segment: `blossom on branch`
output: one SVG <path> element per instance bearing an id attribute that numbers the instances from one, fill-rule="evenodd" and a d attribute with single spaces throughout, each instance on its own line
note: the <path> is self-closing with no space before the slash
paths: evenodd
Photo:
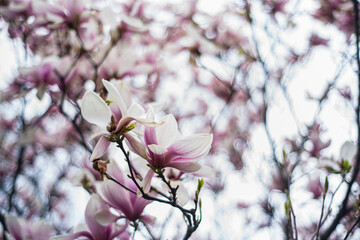
<path id="1" fill-rule="evenodd" d="M 87 227 L 82 230 L 78 231 L 74 233 L 65 235 L 52 237 L 51 240 L 71 240 L 76 239 L 80 237 L 85 237 L 86 239 L 97 240 L 111 240 L 124 233 L 128 225 L 128 223 L 122 226 L 117 225 L 115 222 L 119 217 L 113 214 L 109 210 L 109 208 L 99 196 L 93 193 L 87 205 L 85 212 L 85 219 Z"/>

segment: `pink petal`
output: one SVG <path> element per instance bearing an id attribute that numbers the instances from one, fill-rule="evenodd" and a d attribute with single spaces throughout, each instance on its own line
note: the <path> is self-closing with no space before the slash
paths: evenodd
<path id="1" fill-rule="evenodd" d="M 51 232 L 53 228 L 53 227 L 45 222 L 46 221 L 41 220 L 39 221 L 38 221 L 33 224 L 32 225 L 32 233 L 34 240 L 48 240 L 50 236 Z"/>
<path id="2" fill-rule="evenodd" d="M 141 218 L 141 222 L 145 223 L 147 225 L 151 225 L 155 223 L 156 219 L 155 217 L 147 215 L 145 215 Z"/>
<path id="3" fill-rule="evenodd" d="M 156 132 L 154 127 L 145 127 L 144 136 L 145 144 L 148 145 L 154 144 L 158 144 L 156 136 Z"/>
<path id="4" fill-rule="evenodd" d="M 102 136 L 97 143 L 91 155 L 90 160 L 91 161 L 101 158 L 107 151 L 109 147 L 111 142 L 108 141 L 105 136 Z"/>
<path id="5" fill-rule="evenodd" d="M 126 215 L 124 216 L 131 217 L 133 212 L 133 207 L 130 199 L 129 194 L 133 194 L 116 183 L 110 180 L 104 180 L 106 181 L 100 183 L 97 187 L 97 191 L 100 196 L 112 207 L 120 211 Z"/>
<path id="6" fill-rule="evenodd" d="M 143 186 L 143 190 L 146 194 L 147 193 L 150 191 L 151 185 L 151 181 L 154 175 L 154 173 L 152 169 L 149 169 L 149 170 L 146 175 L 142 183 L 143 184 L 142 188 Z"/>
<path id="7" fill-rule="evenodd" d="M 146 152 L 146 148 L 144 144 L 143 144 L 133 136 L 134 135 L 130 133 L 126 133 L 124 134 L 123 134 L 126 140 L 126 142 L 131 151 L 143 158 L 148 160 L 149 158 Z"/>
<path id="8" fill-rule="evenodd" d="M 51 237 L 50 240 L 71 240 L 78 239 L 80 237 L 87 237 L 89 239 L 93 239 L 92 235 L 89 232 L 85 231 L 80 231 L 82 232 L 78 232 L 70 234 L 63 235 Z"/>
<path id="9" fill-rule="evenodd" d="M 8 215 L 6 218 L 6 225 L 11 235 L 12 236 L 16 239 L 23 239 L 24 232 L 22 231 L 26 230 L 22 228 L 22 226 L 21 221 L 25 221 L 24 220 L 13 215 Z"/>
<path id="10" fill-rule="evenodd" d="M 94 217 L 97 212 L 108 209 L 109 208 L 102 200 L 98 195 L 94 194 L 92 194 L 85 211 L 85 220 L 88 227 L 92 235 L 95 239 L 109 239 L 111 232 L 111 227 L 103 226 L 97 222 Z"/>

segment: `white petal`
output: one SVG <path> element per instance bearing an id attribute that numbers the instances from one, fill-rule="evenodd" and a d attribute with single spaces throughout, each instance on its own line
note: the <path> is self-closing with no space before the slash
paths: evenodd
<path id="1" fill-rule="evenodd" d="M 112 113 L 111 113 L 110 109 L 102 98 L 95 93 L 91 91 L 87 91 L 89 92 L 86 92 L 82 99 L 80 109 L 81 107 L 81 112 L 85 120 L 98 126 L 103 130 L 107 128 L 106 127 L 111 121 L 111 117 Z"/>
<path id="2" fill-rule="evenodd" d="M 143 190 L 146 194 L 147 193 L 150 191 L 151 185 L 151 181 L 154 175 L 154 173 L 152 169 L 149 169 L 149 170 L 144 179 L 142 183 Z"/>
<path id="3" fill-rule="evenodd" d="M 95 213 L 94 218 L 99 224 L 103 226 L 107 226 L 116 221 L 119 217 L 113 214 L 107 209 L 103 209 Z"/>
<path id="4" fill-rule="evenodd" d="M 213 138 L 212 134 L 193 134 L 195 135 L 188 136 L 174 142 L 168 149 L 169 151 L 181 156 L 182 158 L 189 159 L 195 159 L 204 157 L 209 151 L 210 150 Z"/>
<path id="5" fill-rule="evenodd" d="M 216 171 L 212 168 L 208 166 L 204 166 L 204 165 L 196 172 L 192 174 L 199 177 L 202 177 L 215 178 L 217 175 Z"/>
<path id="6" fill-rule="evenodd" d="M 131 90 L 129 85 L 130 84 L 124 81 L 126 80 L 111 79 L 110 82 L 118 91 L 120 95 L 124 101 L 127 107 L 130 107 L 131 105 Z"/>
<path id="7" fill-rule="evenodd" d="M 197 163 L 191 162 L 185 162 L 180 161 L 176 162 L 172 162 L 167 166 L 175 168 L 183 172 L 193 173 L 194 172 L 198 171 L 201 167 L 201 165 Z"/>
<path id="8" fill-rule="evenodd" d="M 340 152 L 340 158 L 341 160 L 345 160 L 352 161 L 355 156 L 357 152 L 357 146 L 353 143 L 349 141 L 346 141 L 342 146 Z"/>
<path id="9" fill-rule="evenodd" d="M 156 154 L 160 154 L 159 155 L 163 154 L 167 152 L 167 149 L 159 145 L 153 144 L 149 145 L 148 144 L 148 148 L 150 149 L 150 151 Z"/>
<path id="10" fill-rule="evenodd" d="M 177 201 L 180 205 L 184 206 L 189 200 L 190 198 L 187 191 L 186 190 L 184 186 L 181 181 L 171 181 L 171 185 L 172 187 L 176 187 L 179 186 L 177 192 L 176 197 L 177 195 Z"/>
<path id="11" fill-rule="evenodd" d="M 113 86 L 110 82 L 103 79 L 102 81 L 105 87 L 108 92 L 108 95 L 107 100 L 114 101 L 118 106 L 123 116 L 128 116 L 127 109 L 127 108 L 124 101 L 121 96 L 117 89 Z"/>
<path id="12" fill-rule="evenodd" d="M 100 12 L 100 18 L 102 22 L 103 23 L 110 26 L 111 29 L 115 29 L 118 24 L 118 21 L 116 17 L 116 14 L 110 6 L 106 6 L 108 7 L 104 7 Z"/>
<path id="13" fill-rule="evenodd" d="M 145 115 L 145 111 L 139 104 L 133 103 L 135 104 L 132 104 L 130 108 L 128 110 L 128 115 L 134 117 L 139 118 L 144 116 Z"/>
<path id="14" fill-rule="evenodd" d="M 175 118 L 172 114 L 168 114 L 160 121 L 165 123 L 159 126 L 155 127 L 157 140 L 160 146 L 167 147 L 177 139 L 178 139 L 180 135 L 177 122 Z"/>

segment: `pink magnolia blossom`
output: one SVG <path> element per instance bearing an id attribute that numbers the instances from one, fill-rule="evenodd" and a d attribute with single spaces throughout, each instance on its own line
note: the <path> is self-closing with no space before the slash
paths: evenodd
<path id="1" fill-rule="evenodd" d="M 97 195 L 93 194 L 90 199 L 87 205 L 85 212 L 85 219 L 88 229 L 65 235 L 52 237 L 51 240 L 71 240 L 76 239 L 80 237 L 84 237 L 90 240 L 111 240 L 124 233 L 127 227 L 128 223 L 123 226 L 118 226 L 115 222 L 119 217 L 113 214 L 109 210 L 109 206 L 105 204 L 103 200 Z"/>
<path id="2" fill-rule="evenodd" d="M 124 178 L 121 169 L 112 161 L 108 166 L 107 173 L 134 192 L 131 192 L 121 186 L 113 181 L 107 180 L 98 184 L 97 187 L 98 194 L 112 207 L 118 210 L 123 213 L 128 220 L 133 221 L 140 220 L 148 222 L 152 221 L 152 217 L 142 215 L 144 209 L 147 204 L 152 202 L 138 197 L 136 193 L 137 191 L 137 187 L 135 183 L 127 178 Z"/>
<path id="3" fill-rule="evenodd" d="M 112 132 L 119 133 L 124 133 L 126 128 L 133 120 L 142 123 L 150 123 L 139 117 L 145 115 L 145 110 L 139 105 L 135 103 L 128 108 L 118 90 L 109 81 L 103 80 L 103 84 L 108 92 L 107 100 L 109 104 L 98 95 L 91 91 L 86 92 L 82 99 L 80 108 L 83 116 L 87 121 L 96 125 L 101 129 L 100 138 L 90 158 L 91 161 L 99 158 L 105 154 L 110 144 L 106 137 L 111 135 Z"/>
<path id="4" fill-rule="evenodd" d="M 136 141 L 129 141 L 129 147 L 140 156 L 147 160 L 150 165 L 154 168 L 166 168 L 168 167 L 177 169 L 183 172 L 192 173 L 198 171 L 203 167 L 197 162 L 207 155 L 211 147 L 213 138 L 212 134 L 196 134 L 185 137 L 182 137 L 178 129 L 178 126 L 175 117 L 171 114 L 164 116 L 161 122 L 164 124 L 154 127 L 145 127 L 144 138 L 145 146 Z M 154 174 L 154 172 L 151 168 L 146 175 L 143 183 L 145 192 L 149 191 L 151 180 Z"/>
<path id="5" fill-rule="evenodd" d="M 22 218 L 17 217 L 12 215 L 8 215 L 6 218 L 6 225 L 9 232 L 12 237 L 16 240 L 26 240 L 30 239 L 39 240 L 48 240 L 53 227 L 42 220 L 32 223 L 29 222 Z"/>
<path id="6" fill-rule="evenodd" d="M 307 186 L 307 190 L 313 194 L 313 198 L 316 199 L 322 196 L 323 190 L 323 188 L 319 178 L 317 178 L 313 180 L 310 180 Z"/>

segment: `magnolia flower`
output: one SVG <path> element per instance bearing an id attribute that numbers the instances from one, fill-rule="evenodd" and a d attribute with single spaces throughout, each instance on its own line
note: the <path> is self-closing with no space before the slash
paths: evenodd
<path id="1" fill-rule="evenodd" d="M 121 170 L 112 160 L 108 166 L 107 173 L 119 182 L 126 186 L 128 188 L 134 192 L 131 192 L 121 186 L 113 181 L 109 180 L 105 180 L 104 182 L 99 182 L 97 186 L 97 191 L 100 196 L 112 207 L 122 212 L 129 221 L 135 221 L 141 219 L 141 221 L 149 223 L 152 222 L 153 218 L 149 216 L 143 216 L 142 213 L 146 205 L 150 203 L 151 201 L 142 198 L 138 198 L 136 194 L 137 191 L 137 187 L 135 183 L 127 178 L 124 178 Z"/>
<path id="2" fill-rule="evenodd" d="M 90 159 L 92 161 L 101 157 L 105 154 L 110 144 L 107 138 L 113 133 L 122 134 L 126 132 L 129 125 L 133 120 L 145 124 L 153 124 L 139 118 L 145 114 L 145 111 L 139 104 L 133 103 L 128 109 L 118 90 L 109 81 L 103 80 L 103 84 L 108 92 L 107 101 L 103 100 L 99 95 L 91 91 L 86 92 L 81 101 L 80 107 L 83 116 L 85 120 L 98 126 L 101 130 L 101 137 L 95 147 Z"/>
<path id="3" fill-rule="evenodd" d="M 17 217 L 12 215 L 8 215 L 6 218 L 6 225 L 9 232 L 12 237 L 16 240 L 25 240 L 29 239 L 38 240 L 45 240 L 49 239 L 50 235 L 51 232 L 53 227 L 42 220 L 32 223 L 29 222 L 22 218 Z"/>
<path id="4" fill-rule="evenodd" d="M 173 115 L 169 114 L 164 117 L 161 121 L 162 125 L 151 127 L 145 127 L 144 137 L 145 147 L 140 142 L 133 139 L 128 144 L 133 151 L 148 161 L 152 168 L 159 168 L 161 169 L 169 167 L 177 169 L 183 172 L 192 173 L 199 171 L 202 167 L 198 162 L 202 158 L 207 155 L 211 147 L 213 138 L 212 134 L 196 134 L 185 137 L 182 137 L 178 129 L 177 123 Z M 154 174 L 154 170 L 150 169 L 145 176 L 143 189 L 145 192 L 149 192 L 151 180 Z"/>
<path id="5" fill-rule="evenodd" d="M 60 236 L 56 236 L 51 238 L 53 240 L 71 240 L 76 239 L 80 237 L 84 237 L 90 240 L 111 240 L 123 233 L 124 233 L 128 225 L 128 223 L 120 227 L 114 223 L 119 217 L 112 214 L 109 210 L 109 206 L 107 206 L 97 194 L 93 194 L 90 199 L 87 205 L 85 212 L 85 218 L 86 224 L 88 228 L 74 233 Z"/>
<path id="6" fill-rule="evenodd" d="M 357 152 L 357 148 L 355 144 L 349 141 L 346 141 L 342 146 L 340 150 L 340 160 L 352 162 L 352 161 L 355 156 Z"/>

